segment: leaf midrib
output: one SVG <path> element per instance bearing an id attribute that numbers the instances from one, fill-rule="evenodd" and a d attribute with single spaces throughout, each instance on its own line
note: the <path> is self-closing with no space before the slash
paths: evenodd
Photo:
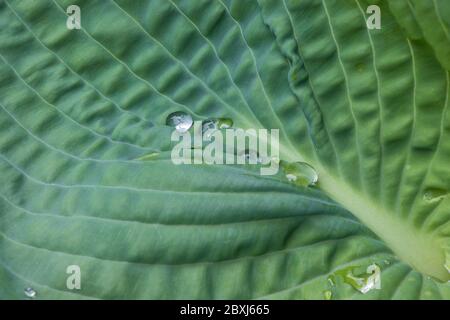
<path id="1" fill-rule="evenodd" d="M 348 210 L 365 225 L 381 238 L 393 252 L 403 261 L 421 273 L 431 276 L 442 281 L 450 281 L 450 276 L 445 267 L 445 254 L 440 244 L 438 239 L 416 228 L 408 222 L 402 220 L 397 216 L 376 204 L 376 203 L 365 195 L 351 187 L 345 182 L 335 177 L 325 168 L 319 163 L 310 160 L 302 156 L 296 151 L 280 146 L 280 154 L 282 159 L 289 159 L 289 161 L 305 161 L 313 165 L 317 170 L 319 177 L 319 188 L 329 195 L 331 198 Z"/>

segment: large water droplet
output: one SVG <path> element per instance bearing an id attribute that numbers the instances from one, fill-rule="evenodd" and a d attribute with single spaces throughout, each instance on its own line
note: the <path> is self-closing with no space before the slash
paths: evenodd
<path id="1" fill-rule="evenodd" d="M 25 289 L 24 292 L 27 297 L 32 298 L 36 297 L 36 292 L 33 288 L 29 287 Z"/>
<path id="2" fill-rule="evenodd" d="M 285 161 L 280 161 L 280 164 L 284 172 L 287 179 L 291 182 L 299 186 L 313 186 L 317 183 L 318 179 L 318 175 L 315 169 L 310 165 L 304 162 L 299 162 L 289 163 Z"/>
<path id="3" fill-rule="evenodd" d="M 349 284 L 355 289 L 364 294 L 367 293 L 373 289 L 380 289 L 380 270 L 379 266 L 375 264 L 372 264 L 367 267 L 367 274 L 359 276 L 354 276 L 353 271 L 357 268 L 354 266 L 352 266 L 336 271 L 335 274 L 342 277 L 345 283 Z"/>
<path id="4" fill-rule="evenodd" d="M 176 130 L 181 133 L 186 132 L 191 128 L 193 124 L 193 120 L 191 116 L 191 115 L 181 111 L 177 111 L 172 113 L 168 115 L 166 121 L 166 125 L 170 126 L 175 127 Z"/>
<path id="5" fill-rule="evenodd" d="M 442 189 L 438 188 L 429 188 L 425 190 L 423 197 L 424 200 L 428 202 L 435 202 L 443 200 L 448 194 L 447 190 Z"/>

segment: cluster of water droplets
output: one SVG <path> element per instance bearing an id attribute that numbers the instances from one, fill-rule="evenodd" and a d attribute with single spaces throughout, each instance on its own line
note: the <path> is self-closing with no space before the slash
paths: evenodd
<path id="1" fill-rule="evenodd" d="M 281 161 L 278 159 L 267 159 L 259 155 L 257 151 L 246 149 L 243 153 L 237 156 L 244 156 L 245 162 L 252 164 L 266 164 L 274 160 L 280 163 L 285 175 L 285 178 L 290 182 L 298 186 L 306 187 L 316 185 L 319 177 L 315 169 L 310 164 L 303 162 L 291 162 Z M 173 127 L 179 132 L 182 133 L 186 132 L 192 127 L 194 122 L 192 116 L 185 112 L 181 111 L 176 111 L 168 115 L 166 121 L 166 125 Z M 217 130 L 233 128 L 233 120 L 229 118 L 218 118 L 216 119 L 208 119 L 202 121 L 202 136 L 209 140 Z"/>
<path id="2" fill-rule="evenodd" d="M 191 115 L 183 111 L 176 111 L 168 115 L 166 119 L 166 125 L 169 126 L 174 127 L 178 132 L 183 133 L 188 131 L 193 125 L 194 121 Z M 202 132 L 203 134 L 207 133 L 211 135 L 217 130 L 231 128 L 233 125 L 233 120 L 229 118 L 219 118 L 215 119 L 208 119 L 202 121 Z"/>

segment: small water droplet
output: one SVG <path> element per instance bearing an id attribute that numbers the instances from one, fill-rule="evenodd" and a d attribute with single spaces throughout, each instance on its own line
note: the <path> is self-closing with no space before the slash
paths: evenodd
<path id="1" fill-rule="evenodd" d="M 27 297 L 32 298 L 36 297 L 36 292 L 33 288 L 29 287 L 25 289 L 24 292 Z"/>
<path id="2" fill-rule="evenodd" d="M 233 126 L 233 122 L 232 119 L 228 118 L 219 118 L 217 121 L 217 125 L 219 129 L 228 129 L 232 127 Z"/>
<path id="3" fill-rule="evenodd" d="M 425 191 L 423 197 L 424 200 L 428 202 L 435 202 L 443 200 L 448 194 L 447 190 L 436 188 L 430 188 L 426 190 Z"/>
<path id="4" fill-rule="evenodd" d="M 299 186 L 314 186 L 318 181 L 318 175 L 316 171 L 313 167 L 308 164 L 304 162 L 299 162 L 289 163 L 285 161 L 280 161 L 280 164 L 284 172 L 287 179 L 291 182 Z"/>
<path id="5" fill-rule="evenodd" d="M 202 133 L 205 134 L 206 132 L 208 139 L 209 139 L 216 130 L 223 129 L 228 129 L 232 127 L 233 125 L 233 120 L 232 120 L 228 118 L 220 118 L 218 119 L 212 119 L 204 120 L 202 123 Z"/>
<path id="6" fill-rule="evenodd" d="M 226 118 L 220 118 L 218 119 L 208 119 L 203 121 L 202 124 L 202 133 L 205 134 L 208 139 L 214 134 L 214 132 L 220 129 L 228 129 L 232 127 L 233 123 L 232 119 Z"/>
<path id="7" fill-rule="evenodd" d="M 331 300 L 332 298 L 332 292 L 330 290 L 326 290 L 324 293 L 324 296 L 325 300 Z"/>
<path id="8" fill-rule="evenodd" d="M 289 180 L 287 181 L 294 182 L 297 180 L 297 176 L 292 174 L 286 174 L 286 178 Z"/>
<path id="9" fill-rule="evenodd" d="M 186 132 L 192 127 L 193 123 L 193 120 L 191 116 L 191 115 L 181 111 L 177 111 L 172 113 L 168 115 L 166 121 L 166 125 L 173 127 L 179 132 L 184 133 L 182 132 Z"/>

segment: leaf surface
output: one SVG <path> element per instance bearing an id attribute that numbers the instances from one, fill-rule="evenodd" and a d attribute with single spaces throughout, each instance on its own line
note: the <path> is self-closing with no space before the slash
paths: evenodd
<path id="1" fill-rule="evenodd" d="M 444 266 L 450 235 L 448 190 L 450 186 L 449 50 L 449 5 L 445 0 L 378 1 L 382 14 L 382 30 L 367 30 L 367 0 L 151 1 L 75 1 L 82 13 L 81 30 L 67 30 L 65 10 L 74 0 L 34 1 L 3 0 L 0 4 L 0 160 L 2 183 L 0 189 L 0 298 L 25 299 L 24 288 L 35 288 L 36 298 L 139 299 L 322 299 L 329 289 L 333 299 L 405 299 L 450 298 L 449 275 Z M 263 177 L 251 166 L 174 165 L 170 160 L 172 128 L 165 126 L 166 116 L 175 111 L 189 112 L 195 120 L 224 117 L 232 118 L 236 127 L 280 129 L 281 160 L 307 162 L 316 168 L 320 176 L 317 188 L 299 188 L 290 184 L 282 175 Z M 341 279 L 330 285 L 329 276 L 353 265 L 360 275 L 371 263 L 380 266 L 382 288 L 363 295 Z M 79 264 L 82 273 L 81 290 L 68 290 L 66 267 Z M 160 155 L 147 161 L 135 160 L 154 152 Z"/>

